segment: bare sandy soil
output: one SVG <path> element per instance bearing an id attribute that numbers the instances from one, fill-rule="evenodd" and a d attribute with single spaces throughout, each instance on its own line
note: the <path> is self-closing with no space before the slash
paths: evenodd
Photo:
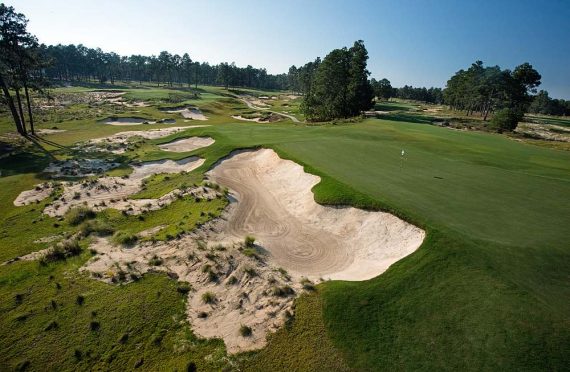
<path id="1" fill-rule="evenodd" d="M 277 330 L 285 322 L 287 314 L 291 314 L 293 302 L 298 293 L 303 291 L 303 285 L 266 261 L 261 254 L 256 257 L 245 254 L 244 245 L 239 243 L 211 244 L 207 246 L 201 241 L 200 231 L 194 234 L 185 236 L 175 241 L 154 243 L 150 242 L 140 243 L 132 247 L 115 246 L 105 239 L 99 238 L 89 247 L 99 253 L 80 270 L 90 272 L 94 278 L 110 283 L 127 283 L 150 271 L 166 272 L 172 277 L 182 282 L 190 283 L 191 288 L 188 294 L 187 314 L 195 333 L 206 338 L 223 337 L 229 353 L 245 351 L 260 348 L 265 345 L 267 333 Z M 241 325 L 249 326 L 252 330 L 251 336 L 244 337 L 239 333 Z M 204 297 L 211 294 L 211 301 L 206 301 Z"/>
<path id="2" fill-rule="evenodd" d="M 146 124 L 154 124 L 157 122 L 155 121 L 150 121 L 146 119 L 142 118 L 130 117 L 111 117 L 102 122 L 105 123 L 103 124 L 118 126 L 128 126 Z"/>
<path id="3" fill-rule="evenodd" d="M 101 159 L 92 159 L 86 158 L 84 159 L 74 160 L 74 159 L 62 161 L 56 161 L 49 164 L 44 170 L 44 172 L 50 174 L 52 178 L 65 177 L 83 177 L 97 175 L 119 166 L 120 164 Z"/>
<path id="4" fill-rule="evenodd" d="M 366 280 L 381 274 L 393 263 L 416 250 L 421 244 L 425 235 L 424 231 L 390 214 L 381 212 L 371 212 L 349 207 L 330 207 L 317 204 L 311 191 L 312 187 L 321 181 L 319 177 L 305 173 L 301 166 L 291 161 L 280 159 L 273 150 L 263 150 L 239 152 L 222 162 L 208 173 L 214 181 L 229 188 L 237 201 L 237 207 L 228 220 L 227 233 L 236 237 L 242 237 L 249 234 L 254 235 L 262 246 L 268 250 L 273 262 L 300 276 L 319 278 L 350 280 Z"/>
<path id="5" fill-rule="evenodd" d="M 570 142 L 570 128 L 562 126 L 547 124 L 541 124 L 521 122 L 517 127 L 515 131 L 519 133 L 527 134 L 537 138 L 551 141 Z"/>
<path id="6" fill-rule="evenodd" d="M 189 172 L 203 164 L 204 158 L 190 157 L 178 161 L 166 160 L 143 163 L 139 165 L 133 165 L 133 173 L 127 177 L 101 177 L 96 179 L 77 182 L 62 182 L 63 191 L 62 195 L 52 203 L 46 206 L 43 212 L 51 217 L 62 216 L 73 207 L 86 206 L 98 211 L 108 208 L 113 208 L 126 211 L 130 214 L 137 214 L 147 211 L 159 209 L 169 204 L 181 196 L 189 194 L 205 197 L 214 198 L 217 193 L 212 190 L 201 187 L 184 190 L 175 190 L 157 199 L 128 199 L 129 196 L 141 191 L 144 179 L 153 175 L 161 173 L 170 173 Z M 45 199 L 50 195 L 52 186 L 42 184 L 37 186 L 32 190 L 24 191 L 14 200 L 14 205 L 23 205 Z"/>
<path id="7" fill-rule="evenodd" d="M 176 152 L 189 152 L 201 148 L 207 147 L 213 144 L 216 141 L 210 137 L 190 137 L 159 145 L 159 148 L 165 151 Z"/>
<path id="8" fill-rule="evenodd" d="M 39 129 L 38 131 L 37 129 L 37 134 L 42 135 L 46 135 L 55 134 L 65 132 L 67 131 L 63 129 Z"/>
<path id="9" fill-rule="evenodd" d="M 120 132 L 107 137 L 98 138 L 87 141 L 87 149 L 93 150 L 101 149 L 102 145 L 106 151 L 110 151 L 117 154 L 120 154 L 125 152 L 128 145 L 127 141 L 133 137 L 140 137 L 146 139 L 155 139 L 165 137 L 188 129 L 208 126 L 206 125 L 193 125 L 195 126 L 175 127 L 164 128 L 142 131 L 130 131 Z"/>
<path id="10" fill-rule="evenodd" d="M 168 113 L 180 113 L 184 118 L 189 119 L 196 120 L 200 120 L 204 121 L 209 119 L 202 113 L 202 111 L 197 108 L 193 107 L 188 107 L 184 108 L 175 109 L 163 110 Z"/>

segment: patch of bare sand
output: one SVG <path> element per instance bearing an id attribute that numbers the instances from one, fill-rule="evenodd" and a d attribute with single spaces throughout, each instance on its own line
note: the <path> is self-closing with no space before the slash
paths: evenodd
<path id="1" fill-rule="evenodd" d="M 144 179 L 153 175 L 163 173 L 176 173 L 193 171 L 204 163 L 204 159 L 192 157 L 176 161 L 165 160 L 143 163 L 139 165 L 133 165 L 133 172 L 127 177 L 102 177 L 95 180 L 65 184 L 62 196 L 46 207 L 43 212 L 51 217 L 62 216 L 70 209 L 77 206 L 87 206 L 96 211 L 112 208 L 126 211 L 130 214 L 139 214 L 143 212 L 160 209 L 182 196 L 199 192 L 202 197 L 207 196 L 208 190 L 187 189 L 183 191 L 175 190 L 157 199 L 128 199 L 129 196 L 141 191 Z"/>
<path id="2" fill-rule="evenodd" d="M 177 152 L 189 152 L 201 148 L 207 147 L 213 144 L 216 141 L 210 137 L 191 137 L 177 140 L 157 146 L 164 151 Z"/>
<path id="3" fill-rule="evenodd" d="M 47 198 L 53 192 L 55 188 L 53 184 L 49 183 L 43 183 L 35 186 L 34 189 L 21 192 L 16 198 L 13 203 L 16 206 L 22 206 L 38 202 Z"/>
<path id="4" fill-rule="evenodd" d="M 155 139 L 164 137 L 192 128 L 204 127 L 208 125 L 194 125 L 192 126 L 163 128 L 143 131 L 130 131 L 120 132 L 110 136 L 89 140 L 86 144 L 88 149 L 92 150 L 96 150 L 103 146 L 106 151 L 110 151 L 117 154 L 121 154 L 125 152 L 128 145 L 128 140 L 132 137 L 140 137 L 144 139 Z"/>
<path id="5" fill-rule="evenodd" d="M 260 245 L 267 249 L 273 262 L 300 276 L 348 280 L 366 280 L 381 274 L 393 263 L 415 251 L 421 244 L 425 236 L 424 231 L 388 213 L 366 211 L 350 207 L 330 207 L 315 203 L 311 188 L 321 181 L 319 177 L 306 173 L 301 166 L 291 161 L 281 159 L 273 150 L 262 150 L 239 152 L 224 160 L 208 173 L 214 181 L 229 188 L 238 202 L 235 211 L 228 219 L 226 231 L 230 235 L 241 237 L 250 234 L 257 238 Z"/>
<path id="6" fill-rule="evenodd" d="M 247 254 L 242 243 L 229 243 L 206 246 L 197 235 L 187 235 L 178 240 L 167 242 L 144 242 L 129 248 L 112 245 L 107 239 L 99 238 L 89 247 L 98 253 L 80 270 L 88 272 L 95 278 L 110 283 L 127 283 L 136 279 L 148 272 L 166 272 L 171 277 L 190 284 L 188 296 L 187 313 L 195 333 L 205 338 L 222 337 L 227 347 L 228 352 L 233 353 L 262 348 L 266 343 L 267 332 L 273 332 L 283 325 L 287 317 L 291 315 L 293 302 L 297 294 L 303 291 L 303 284 L 309 288 L 311 284 L 307 282 L 302 284 L 265 260 L 262 253 Z M 244 337 L 239 333 L 242 325 L 250 327 L 253 334 Z"/>
<path id="7" fill-rule="evenodd" d="M 46 135 L 55 134 L 65 132 L 67 131 L 63 129 L 40 129 L 36 131 L 38 132 L 37 133 L 41 135 Z"/>
<path id="8" fill-rule="evenodd" d="M 126 211 L 130 214 L 137 214 L 147 211 L 159 209 L 186 195 L 212 199 L 218 196 L 218 192 L 206 187 L 196 187 L 183 190 L 174 190 L 157 199 L 128 199 L 129 196 L 139 192 L 142 188 L 144 179 L 153 175 L 161 173 L 176 173 L 193 171 L 204 163 L 204 159 L 196 157 L 190 157 L 176 161 L 166 160 L 149 162 L 133 165 L 133 171 L 131 175 L 123 177 L 102 177 L 95 179 L 78 182 L 62 182 L 63 191 L 61 196 L 45 207 L 43 212 L 51 217 L 62 216 L 73 207 L 86 206 L 98 211 L 108 208 L 113 208 Z M 53 186 L 43 183 L 32 190 L 23 191 L 14 201 L 14 205 L 23 205 L 42 200 L 51 194 Z"/>
<path id="9" fill-rule="evenodd" d="M 164 110 L 165 112 L 170 113 L 180 113 L 185 119 L 200 120 L 204 121 L 209 119 L 202 113 L 202 111 L 195 107 L 184 107 L 186 108 L 170 109 Z"/>
<path id="10" fill-rule="evenodd" d="M 130 117 L 111 117 L 103 121 L 104 124 L 118 126 L 128 126 L 146 124 L 154 124 L 157 122 L 155 121 L 151 121 L 147 119 L 142 118 Z"/>

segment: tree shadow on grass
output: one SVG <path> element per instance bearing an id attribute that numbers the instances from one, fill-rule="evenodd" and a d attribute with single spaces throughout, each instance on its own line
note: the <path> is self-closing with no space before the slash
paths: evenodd
<path id="1" fill-rule="evenodd" d="M 386 120 L 400 122 L 404 122 L 420 124 L 433 124 L 433 121 L 437 118 L 429 116 L 424 116 L 409 114 L 400 113 L 396 114 L 388 114 L 380 116 L 381 119 Z"/>

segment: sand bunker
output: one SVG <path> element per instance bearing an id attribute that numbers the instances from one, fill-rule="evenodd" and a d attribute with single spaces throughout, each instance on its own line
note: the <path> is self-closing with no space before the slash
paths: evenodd
<path id="1" fill-rule="evenodd" d="M 210 137 L 190 137 L 159 145 L 159 148 L 164 151 L 177 152 L 189 152 L 201 148 L 207 147 L 213 144 L 216 141 Z"/>
<path id="2" fill-rule="evenodd" d="M 201 127 L 205 127 L 208 125 L 193 125 L 195 126 L 175 127 L 164 128 L 142 131 L 130 131 L 120 132 L 107 137 L 98 138 L 87 141 L 85 146 L 80 147 L 84 150 L 93 151 L 108 151 L 117 154 L 121 154 L 125 152 L 128 146 L 128 140 L 133 137 L 139 137 L 145 139 L 155 139 L 165 137 L 188 129 Z"/>
<path id="3" fill-rule="evenodd" d="M 311 188 L 321 181 L 319 177 L 305 173 L 301 166 L 291 161 L 280 159 L 273 150 L 264 150 L 240 152 L 223 161 L 210 172 L 209 176 L 216 182 L 229 188 L 237 201 L 237 206 L 227 222 L 227 233 L 237 238 L 250 234 L 255 236 L 263 247 L 269 251 L 273 262 L 300 276 L 348 280 L 366 280 L 381 274 L 393 263 L 415 251 L 421 244 L 425 235 L 424 231 L 390 214 L 381 212 L 371 212 L 349 207 L 328 207 L 315 203 Z"/>
<path id="4" fill-rule="evenodd" d="M 184 107 L 186 108 L 168 109 L 167 109 L 162 110 L 168 113 L 180 113 L 185 119 L 200 120 L 208 120 L 208 119 L 198 108 L 192 107 Z"/>
<path id="5" fill-rule="evenodd" d="M 111 117 L 103 121 L 103 123 L 108 125 L 123 126 L 137 125 L 146 124 L 154 124 L 157 122 L 155 121 L 151 121 L 147 119 L 143 118 L 131 117 Z"/>

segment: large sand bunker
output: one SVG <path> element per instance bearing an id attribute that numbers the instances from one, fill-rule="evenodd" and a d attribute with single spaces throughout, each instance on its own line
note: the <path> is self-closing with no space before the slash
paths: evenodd
<path id="1" fill-rule="evenodd" d="M 224 160 L 208 174 L 213 180 L 230 189 L 237 200 L 237 206 L 227 222 L 227 234 L 237 237 L 253 234 L 258 240 L 260 245 L 269 251 L 273 261 L 291 272 L 313 278 L 324 278 L 348 280 L 366 280 L 381 274 L 393 263 L 415 251 L 421 244 L 425 235 L 424 231 L 390 214 L 381 212 L 371 212 L 349 207 L 330 207 L 315 203 L 311 188 L 321 181 L 319 177 L 304 172 L 303 168 L 294 162 L 281 159 L 273 150 L 262 150 L 239 152 Z"/>
<path id="2" fill-rule="evenodd" d="M 186 138 L 159 145 L 159 148 L 165 151 L 176 152 L 189 152 L 201 148 L 207 147 L 213 144 L 216 141 L 210 137 L 189 137 L 191 138 Z"/>

